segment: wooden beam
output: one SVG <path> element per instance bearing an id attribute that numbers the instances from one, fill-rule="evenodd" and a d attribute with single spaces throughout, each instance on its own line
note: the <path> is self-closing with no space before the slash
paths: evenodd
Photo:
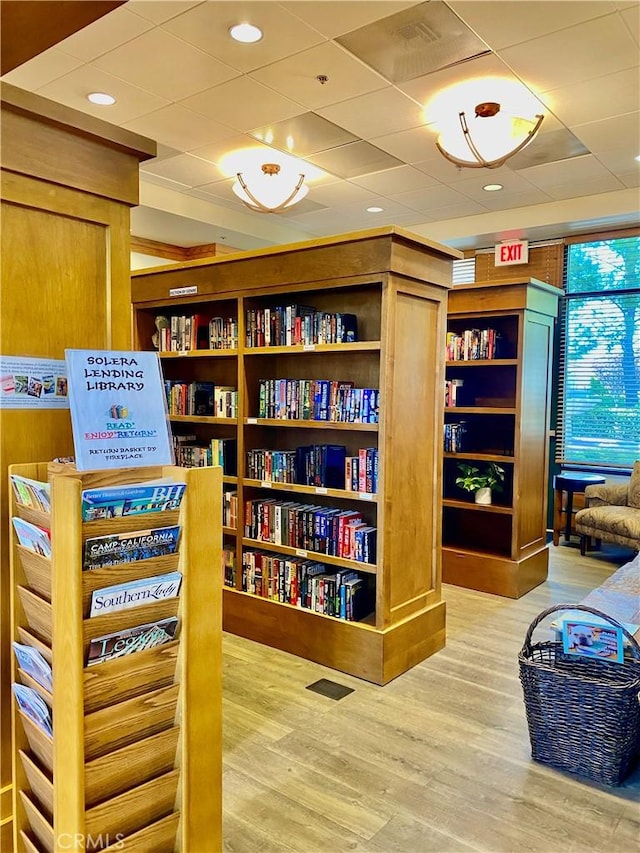
<path id="1" fill-rule="evenodd" d="M 132 235 L 130 239 L 131 251 L 180 262 L 240 252 L 242 250 L 223 244 L 206 244 L 190 247 L 182 247 Z"/>
<path id="2" fill-rule="evenodd" d="M 0 4 L 1 51 L 1 71 L 3 75 L 13 69 L 123 4 L 124 0 L 3 0 Z"/>

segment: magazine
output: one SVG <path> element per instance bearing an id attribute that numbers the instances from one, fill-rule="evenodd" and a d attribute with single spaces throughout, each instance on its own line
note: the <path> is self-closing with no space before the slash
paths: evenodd
<path id="1" fill-rule="evenodd" d="M 49 708 L 35 690 L 20 684 L 14 683 L 12 689 L 20 710 L 23 713 L 36 725 L 49 736 L 53 737 L 51 714 Z"/>
<path id="2" fill-rule="evenodd" d="M 12 522 L 18 538 L 20 545 L 36 553 L 46 557 L 51 557 L 51 543 L 49 531 L 32 524 L 17 517 L 13 517 Z"/>
<path id="3" fill-rule="evenodd" d="M 50 487 L 49 483 L 36 481 L 31 479 L 14 474 L 11 474 L 10 479 L 17 502 L 28 507 L 46 512 L 51 512 Z"/>
<path id="4" fill-rule="evenodd" d="M 186 487 L 186 483 L 177 483 L 168 479 L 126 485 L 91 489 L 82 492 L 82 520 L 87 521 L 131 515 L 141 515 L 147 513 L 178 509 Z"/>
<path id="5" fill-rule="evenodd" d="M 114 534 L 87 539 L 84 544 L 83 565 L 84 569 L 94 569 L 128 562 L 144 560 L 155 557 L 176 553 L 178 546 L 180 527 L 176 525 L 167 527 L 133 531 L 119 534 Z"/>
<path id="6" fill-rule="evenodd" d="M 91 599 L 90 618 L 105 613 L 119 611 L 136 607 L 142 605 L 170 599 L 177 597 L 179 593 L 182 577 L 180 572 L 172 572 L 166 574 L 115 585 L 99 589 L 93 592 Z"/>
<path id="7" fill-rule="evenodd" d="M 624 658 L 623 638 L 622 629 L 610 624 L 606 625 L 602 624 L 602 620 L 596 618 L 589 621 L 564 619 L 562 626 L 563 650 L 565 654 L 602 659 L 622 663 Z"/>
<path id="8" fill-rule="evenodd" d="M 13 642 L 12 644 L 18 665 L 24 672 L 28 674 L 43 687 L 51 692 L 53 688 L 52 681 L 52 672 L 51 667 L 39 651 L 31 646 Z"/>
<path id="9" fill-rule="evenodd" d="M 178 617 L 172 617 L 141 625 L 99 637 L 91 639 L 89 649 L 87 664 L 89 666 L 125 656 L 170 642 L 175 638 L 178 625 Z"/>

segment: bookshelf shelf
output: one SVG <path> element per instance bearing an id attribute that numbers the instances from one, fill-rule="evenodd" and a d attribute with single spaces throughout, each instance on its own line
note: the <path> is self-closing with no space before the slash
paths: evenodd
<path id="1" fill-rule="evenodd" d="M 554 326 L 560 290 L 531 278 L 509 281 L 459 286 L 450 292 L 448 311 L 448 332 L 465 340 L 474 335 L 468 330 L 494 330 L 501 359 L 447 360 L 445 367 L 446 380 L 457 380 L 456 402 L 462 404 L 445 408 L 445 423 L 462 432 L 460 448 L 443 453 L 443 581 L 517 599 L 547 577 L 548 561 L 546 526 L 550 378 Z M 460 499 L 461 491 L 455 484 L 460 461 L 476 465 L 481 471 L 488 462 L 502 466 L 505 476 L 503 492 L 494 493 L 492 505 L 478 505 Z"/>
<path id="2" fill-rule="evenodd" d="M 237 425 L 237 418 L 230 418 L 210 416 L 173 415 L 169 415 L 169 419 L 173 422 L 179 423 L 183 423 L 219 425 Z"/>
<path id="3" fill-rule="evenodd" d="M 315 618 L 337 622 L 355 627 L 361 630 L 375 630 L 374 626 L 368 624 L 366 620 L 354 621 L 349 621 L 315 611 L 309 608 L 304 608 L 285 602 L 278 601 L 240 590 L 225 587 L 223 592 L 231 596 L 237 596 L 246 597 L 250 599 L 256 599 L 278 607 L 305 613 Z"/>
<path id="4" fill-rule="evenodd" d="M 451 284 L 452 260 L 460 254 L 397 228 L 384 228 L 235 255 L 132 273 L 135 348 L 150 349 L 157 317 L 222 314 L 237 319 L 239 346 L 236 359 L 209 359 L 192 354 L 181 361 L 163 358 L 164 371 L 177 381 L 211 381 L 238 388 L 238 419 L 213 432 L 220 420 L 172 421 L 176 431 L 188 425 L 201 442 L 218 436 L 237 440 L 237 480 L 224 479 L 225 492 L 234 487 L 238 521 L 234 546 L 230 527 L 225 532 L 225 587 L 223 591 L 223 629 L 383 684 L 444 646 L 445 638 L 439 543 L 441 518 L 441 443 L 444 371 L 441 346 L 445 335 L 446 297 Z M 324 563 L 330 576 L 339 568 L 357 572 L 364 585 L 376 586 L 367 627 L 292 606 L 273 608 L 273 602 L 243 591 L 243 577 L 251 568 L 248 550 Z M 299 507 L 309 523 L 309 508 L 319 520 L 326 509 L 361 515 L 361 526 L 377 530 L 376 566 L 245 537 L 245 513 L 248 501 L 276 500 Z M 295 452 L 298 447 L 337 444 L 351 460 L 363 450 L 378 450 L 378 494 L 274 482 L 249 476 L 249 452 Z M 378 423 L 260 418 L 260 394 L 287 393 L 290 385 L 266 386 L 266 380 L 335 381 L 329 392 L 347 394 L 349 388 L 378 390 Z M 358 336 L 355 342 L 262 346 L 267 340 L 336 340 L 339 329 Z M 184 302 L 172 298 L 172 292 L 187 285 L 197 290 Z M 328 401 L 330 406 L 344 404 L 344 397 Z"/>
<path id="5" fill-rule="evenodd" d="M 237 532 L 236 528 L 223 525 L 222 530 L 223 534 L 231 535 L 235 535 L 238 533 Z"/>
<path id="6" fill-rule="evenodd" d="M 379 424 L 363 423 L 331 422 L 326 421 L 304 420 L 253 418 L 249 417 L 244 419 L 245 425 L 292 428 L 335 430 L 363 432 L 378 432 Z"/>
<path id="7" fill-rule="evenodd" d="M 280 354 L 285 355 L 290 355 L 316 353 L 321 354 L 361 352 L 377 352 L 381 349 L 380 341 L 357 341 L 359 342 L 332 344 L 314 344 L 290 346 L 245 347 L 244 352 L 244 356 L 276 355 Z"/>
<path id="8" fill-rule="evenodd" d="M 377 571 L 376 565 L 337 557 L 306 549 L 302 549 L 244 537 L 242 541 L 243 546 L 258 550 L 263 550 L 295 557 L 303 557 L 303 558 L 361 572 L 375 575 Z"/>
<path id="9" fill-rule="evenodd" d="M 238 357 L 238 349 L 197 349 L 195 350 L 187 350 L 174 352 L 168 351 L 163 351 L 159 352 L 161 360 L 186 359 L 184 358 L 193 359 L 230 358 Z"/>
<path id="10" fill-rule="evenodd" d="M 62 839 L 73 839 L 73 850 L 91 850 L 100 835 L 102 849 L 185 853 L 195 849 L 213 853 L 221 849 L 221 580 L 210 572 L 210 561 L 220 554 L 221 473 L 219 468 L 184 469 L 167 467 L 77 472 L 73 465 L 31 463 L 11 466 L 10 472 L 51 484 L 52 514 L 41 514 L 51 530 L 51 559 L 28 551 L 12 541 L 10 558 L 12 594 L 12 639 L 36 648 L 52 666 L 53 691 L 48 691 L 12 660 L 12 681 L 35 689 L 52 711 L 52 738 L 13 705 L 12 740 L 14 754 L 15 850 L 58 851 L 69 846 Z M 187 485 L 179 512 L 155 513 L 88 522 L 81 520 L 81 491 L 86 488 L 152 480 L 162 476 Z M 83 571 L 83 543 L 90 537 L 143 529 L 170 519 L 181 524 L 179 553 Z M 158 575 L 174 569 L 183 575 L 179 597 L 89 617 L 91 593 L 106 586 Z M 90 639 L 152 622 L 170 615 L 179 617 L 179 632 L 173 641 L 93 665 L 86 665 Z M 11 494 L 11 515 L 22 511 Z M 189 675 L 186 679 L 184 661 L 189 660 Z"/>
<path id="11" fill-rule="evenodd" d="M 243 486 L 303 494 L 316 495 L 320 495 L 352 501 L 377 502 L 377 494 L 373 493 L 362 493 L 354 491 L 303 485 L 243 478 Z"/>

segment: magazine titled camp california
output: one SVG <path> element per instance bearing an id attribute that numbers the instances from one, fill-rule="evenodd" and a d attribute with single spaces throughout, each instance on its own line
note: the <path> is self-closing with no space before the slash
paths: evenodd
<path id="1" fill-rule="evenodd" d="M 162 528 L 156 528 L 102 536 L 87 539 L 84 546 L 83 565 L 84 569 L 94 569 L 176 553 L 178 546 L 180 527 L 176 525 Z"/>

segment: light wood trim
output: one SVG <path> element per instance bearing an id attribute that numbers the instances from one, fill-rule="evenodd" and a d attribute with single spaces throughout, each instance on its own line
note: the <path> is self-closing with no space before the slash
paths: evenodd
<path id="1" fill-rule="evenodd" d="M 39 728 L 28 718 L 20 712 L 16 715 L 21 723 L 30 748 L 49 773 L 53 773 L 53 740 Z"/>
<path id="2" fill-rule="evenodd" d="M 364 503 L 376 503 L 378 498 L 376 493 L 363 493 L 340 489 L 316 487 L 297 484 L 283 483 L 244 478 L 243 481 L 244 486 L 255 488 L 259 488 L 293 493 L 298 494 L 320 495 L 355 501 L 361 501 Z"/>
<path id="3" fill-rule="evenodd" d="M 571 245 L 579 243 L 609 240 L 640 236 L 640 228 L 636 227 L 631 227 L 627 228 L 603 230 L 593 232 L 589 232 L 578 235 L 567 236 L 563 238 L 564 245 Z"/>
<path id="4" fill-rule="evenodd" d="M 197 349 L 195 350 L 169 351 L 159 351 L 159 355 L 162 360 L 170 360 L 176 358 L 186 359 L 197 358 L 222 358 L 237 357 L 238 353 L 238 349 Z"/>
<path id="5" fill-rule="evenodd" d="M 104 849 L 104 853 L 116 853 L 120 851 L 127 853 L 174 853 L 176 836 L 180 820 L 180 813 L 174 813 L 125 838 Z"/>
<path id="6" fill-rule="evenodd" d="M 178 805 L 182 814 L 180 833 L 181 850 L 202 853 L 218 853 L 222 848 L 222 797 L 221 694 L 222 690 L 221 643 L 222 606 L 221 595 L 222 468 L 217 467 L 186 470 L 187 487 L 181 507 L 182 523 L 189 533 L 181 545 L 181 566 L 185 577 L 181 600 L 181 608 L 184 615 L 180 645 L 181 719 L 190 723 L 183 726 L 179 757 L 182 775 Z"/>
<path id="7" fill-rule="evenodd" d="M 54 787 L 51 780 L 31 758 L 26 752 L 20 750 L 19 755 L 23 765 L 28 781 L 37 800 L 47 811 L 51 816 L 53 813 Z"/>
<path id="8" fill-rule="evenodd" d="M 16 589 L 30 628 L 34 631 L 36 635 L 51 644 L 53 640 L 52 631 L 52 615 L 51 604 L 33 593 L 25 587 L 19 586 Z"/>
<path id="9" fill-rule="evenodd" d="M 377 432 L 379 428 L 378 423 L 359 423 L 306 420 L 273 419 L 261 418 L 252 418 L 248 417 L 243 419 L 246 425 L 250 425 L 271 426 L 289 428 L 301 428 L 350 431 L 363 432 Z"/>
<path id="10" fill-rule="evenodd" d="M 253 347 L 244 347 L 244 357 L 251 356 L 285 354 L 305 354 L 316 352 L 320 354 L 325 353 L 339 352 L 339 353 L 379 351 L 381 346 L 379 341 L 365 341 L 367 340 L 348 343 L 320 344 L 285 346 Z"/>
<path id="11" fill-rule="evenodd" d="M 19 834 L 22 843 L 26 852 L 27 853 L 41 853 L 41 849 L 36 846 L 31 839 L 27 836 L 25 832 L 21 830 Z"/>
<path id="12" fill-rule="evenodd" d="M 22 565 L 23 571 L 29 587 L 40 596 L 50 603 L 52 592 L 52 566 L 50 558 L 40 555 L 21 545 L 16 546 Z"/>
<path id="13" fill-rule="evenodd" d="M 141 237 L 131 236 L 131 251 L 179 262 L 238 253 L 243 250 L 222 244 L 217 243 L 186 247 L 176 245 Z"/>
<path id="14" fill-rule="evenodd" d="M 232 418 L 209 416 L 181 415 L 173 415 L 173 414 L 168 417 L 171 422 L 182 423 L 203 423 L 226 425 L 233 425 L 237 424 L 237 418 Z"/>
<path id="15" fill-rule="evenodd" d="M 114 837 L 118 834 L 129 835 L 172 812 L 180 774 L 176 769 L 103 802 L 89 809 L 86 814 L 86 827 L 87 835 L 93 837 L 105 835 Z"/>
<path id="16" fill-rule="evenodd" d="M 54 828 L 41 812 L 29 796 L 22 789 L 19 794 L 31 828 L 36 838 L 43 848 L 48 853 L 54 853 L 55 849 L 54 834 Z M 75 838 L 72 834 L 70 838 L 71 842 L 70 850 L 80 849 L 75 842 Z"/>
<path id="17" fill-rule="evenodd" d="M 283 545 L 246 538 L 242 538 L 242 544 L 246 547 L 294 556 L 297 556 L 332 565 L 351 569 L 370 574 L 376 574 L 377 568 L 374 564 L 359 562 L 306 549 L 300 549 Z"/>
<path id="18" fill-rule="evenodd" d="M 65 782 L 55 786 L 53 820 L 57 836 L 76 838 L 78 834 L 84 834 L 84 783 L 83 692 L 82 673 L 83 659 L 82 624 L 82 581 L 79 569 L 82 563 L 82 529 L 79 511 L 82 486 L 78 479 L 54 478 L 51 487 L 52 505 L 60 510 L 52 514 L 52 563 L 60 569 L 53 572 L 52 604 L 53 616 L 53 639 L 52 646 L 55 651 L 55 665 L 57 673 L 64 673 L 64 679 L 54 677 L 53 712 L 55 736 L 53 740 L 53 756 L 56 778 Z"/>

